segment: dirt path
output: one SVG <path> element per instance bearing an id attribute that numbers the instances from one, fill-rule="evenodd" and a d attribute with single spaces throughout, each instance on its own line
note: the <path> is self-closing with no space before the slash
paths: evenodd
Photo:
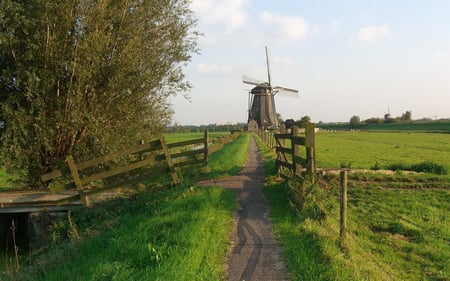
<path id="1" fill-rule="evenodd" d="M 233 248 L 229 255 L 227 267 L 227 280 L 232 281 L 244 281 L 256 280 L 279 281 L 287 280 L 287 275 L 280 248 L 273 234 L 271 223 L 267 216 L 268 208 L 268 204 L 261 190 L 264 185 L 264 163 L 258 152 L 255 140 L 251 136 L 247 164 L 243 171 L 238 175 L 233 177 L 216 180 L 199 182 L 199 184 L 205 186 L 218 186 L 232 190 L 237 194 L 240 207 L 237 216 L 237 226 L 232 237 Z"/>

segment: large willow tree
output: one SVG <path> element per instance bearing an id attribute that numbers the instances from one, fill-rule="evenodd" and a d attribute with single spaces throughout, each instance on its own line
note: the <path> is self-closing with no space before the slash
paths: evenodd
<path id="1" fill-rule="evenodd" d="M 185 91 L 189 88 L 181 69 L 196 51 L 197 32 L 193 31 L 196 22 L 186 0 L 1 0 L 0 7 L 0 164 L 16 176 L 17 184 L 30 187 L 40 186 L 39 176 L 60 165 L 67 154 L 75 155 L 76 159 L 86 159 L 134 143 L 137 139 L 150 137 L 160 132 L 170 121 L 172 110 L 166 99 L 171 95 Z"/>

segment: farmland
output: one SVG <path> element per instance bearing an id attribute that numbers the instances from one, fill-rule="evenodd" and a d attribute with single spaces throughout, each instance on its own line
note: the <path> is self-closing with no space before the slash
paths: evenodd
<path id="1" fill-rule="evenodd" d="M 393 164 L 397 164 L 401 163 L 407 165 L 416 164 L 425 161 L 441 164 L 450 169 L 450 134 L 430 133 L 396 132 L 346 132 L 328 132 L 316 134 L 316 146 L 317 166 L 325 168 L 340 167 L 341 163 L 345 163 L 353 168 L 362 169 L 370 169 L 376 166 L 383 168 Z"/>

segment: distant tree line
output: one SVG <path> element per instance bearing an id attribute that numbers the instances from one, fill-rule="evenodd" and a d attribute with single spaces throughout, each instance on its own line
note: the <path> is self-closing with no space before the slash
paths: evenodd
<path id="1" fill-rule="evenodd" d="M 382 124 L 397 123 L 408 122 L 412 122 L 412 113 L 411 111 L 407 111 L 398 117 L 393 117 L 392 118 L 390 114 L 386 114 L 385 113 L 384 118 L 381 118 L 373 117 L 365 120 L 361 120 L 359 116 L 355 115 L 353 115 L 350 119 L 349 123 L 350 127 L 356 128 L 357 127 L 363 124 Z"/>

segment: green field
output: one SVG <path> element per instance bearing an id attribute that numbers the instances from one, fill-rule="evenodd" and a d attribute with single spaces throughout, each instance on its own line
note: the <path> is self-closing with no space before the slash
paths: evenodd
<path id="1" fill-rule="evenodd" d="M 341 163 L 351 164 L 351 168 L 364 169 L 369 169 L 377 165 L 382 168 L 392 164 L 400 163 L 408 165 L 415 164 L 425 161 L 429 161 L 443 165 L 450 169 L 450 134 L 430 133 L 396 132 L 325 132 L 316 134 L 316 147 L 317 167 L 332 168 L 340 167 Z"/>
<path id="2" fill-rule="evenodd" d="M 399 123 L 377 124 L 362 124 L 356 127 L 350 127 L 348 123 L 336 124 L 317 124 L 317 127 L 329 130 L 362 130 L 369 131 L 367 130 L 376 131 L 399 131 L 422 132 L 435 132 L 450 133 L 450 121 L 438 121 L 422 122 L 414 121 L 416 122 Z"/>

